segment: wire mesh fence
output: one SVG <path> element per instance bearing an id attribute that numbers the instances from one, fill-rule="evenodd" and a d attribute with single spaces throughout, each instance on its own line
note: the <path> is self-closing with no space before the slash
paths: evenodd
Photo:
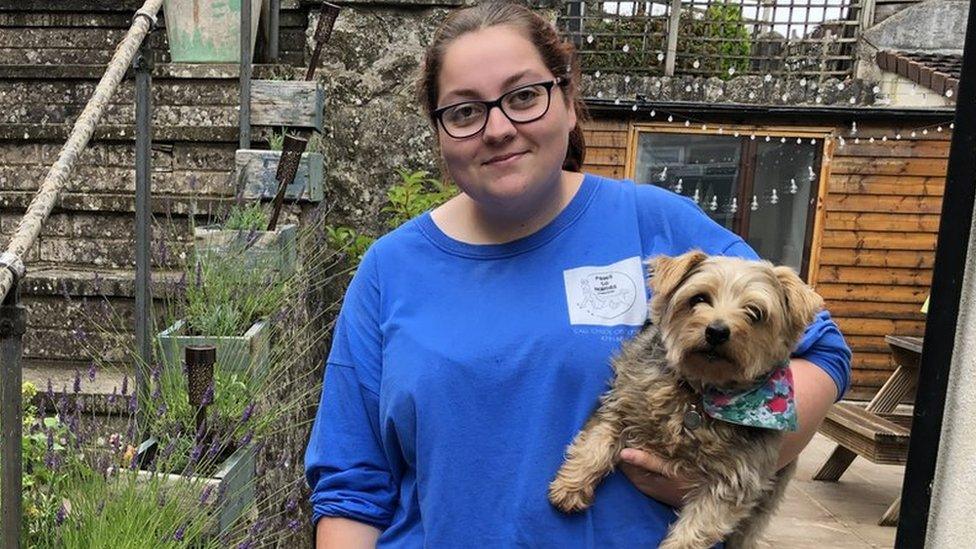
<path id="1" fill-rule="evenodd" d="M 866 9 L 870 9 L 873 0 L 677 0 L 671 2 L 618 2 L 584 0 L 566 2 L 559 18 L 560 27 L 580 51 L 584 72 L 621 72 L 633 74 L 669 74 L 729 77 L 743 74 L 780 76 L 845 78 L 853 74 L 856 44 Z"/>

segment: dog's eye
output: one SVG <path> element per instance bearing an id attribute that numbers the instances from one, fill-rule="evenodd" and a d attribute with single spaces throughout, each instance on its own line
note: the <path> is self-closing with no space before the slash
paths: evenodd
<path id="1" fill-rule="evenodd" d="M 699 293 L 701 294 L 697 294 L 690 299 L 689 302 L 690 307 L 693 307 L 701 303 L 706 303 L 706 304 L 710 303 L 709 296 L 703 293 Z"/>
<path id="2" fill-rule="evenodd" d="M 765 312 L 758 307 L 751 306 L 746 308 L 747 315 L 749 316 L 750 320 L 754 323 L 762 322 L 765 318 Z"/>

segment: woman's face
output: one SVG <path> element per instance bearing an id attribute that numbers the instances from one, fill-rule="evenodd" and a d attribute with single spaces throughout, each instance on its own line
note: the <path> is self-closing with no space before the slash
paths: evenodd
<path id="1" fill-rule="evenodd" d="M 542 118 L 528 123 L 512 123 L 499 108 L 491 108 L 485 129 L 473 136 L 461 139 L 452 138 L 438 125 L 438 133 L 441 152 L 451 177 L 463 192 L 483 206 L 505 209 L 526 202 L 530 203 L 559 179 L 568 144 L 568 137 L 576 122 L 575 110 L 560 86 L 553 86 L 548 110 Z M 495 100 L 505 93 L 527 85 L 553 80 L 555 76 L 546 67 L 536 48 L 517 30 L 509 26 L 500 25 L 465 34 L 451 42 L 445 52 L 438 81 L 438 108 L 470 100 Z"/>

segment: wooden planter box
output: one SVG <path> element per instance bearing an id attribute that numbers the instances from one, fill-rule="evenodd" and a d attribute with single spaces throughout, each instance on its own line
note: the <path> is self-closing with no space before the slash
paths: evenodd
<path id="1" fill-rule="evenodd" d="M 277 192 L 278 182 L 275 178 L 282 151 L 239 149 L 235 155 L 235 167 L 236 181 L 242 186 L 244 199 L 272 200 Z M 323 198 L 324 157 L 321 153 L 307 152 L 303 154 L 293 182 L 286 189 L 284 200 L 311 202 L 320 202 Z"/>
<path id="2" fill-rule="evenodd" d="M 182 475 L 141 470 L 136 472 L 138 482 L 146 484 L 154 480 L 162 481 L 160 491 L 165 491 L 168 484 L 184 499 L 189 510 L 199 509 L 200 501 L 204 490 L 210 487 L 210 494 L 206 503 L 211 517 L 208 521 L 204 537 L 209 538 L 228 530 L 246 510 L 256 514 L 256 492 L 255 485 L 257 452 L 255 444 L 251 443 L 238 449 L 222 463 L 218 464 L 217 471 L 210 476 L 190 475 Z M 141 462 L 144 453 L 155 451 L 153 440 L 141 444 L 138 458 Z"/>
<path id="3" fill-rule="evenodd" d="M 249 372 L 253 374 L 263 374 L 267 372 L 269 365 L 270 339 L 270 326 L 266 320 L 257 321 L 243 336 L 230 337 L 190 336 L 184 334 L 185 321 L 181 319 L 157 335 L 162 354 L 163 363 L 165 367 L 181 368 L 184 357 L 184 350 L 187 345 L 216 345 L 216 367 L 226 371 Z"/>
<path id="4" fill-rule="evenodd" d="M 194 245 L 198 254 L 223 253 L 241 254 L 242 265 L 245 269 L 268 261 L 284 278 L 295 272 L 297 264 L 297 226 L 293 224 L 285 224 L 272 231 L 227 230 L 215 225 L 194 228 Z"/>

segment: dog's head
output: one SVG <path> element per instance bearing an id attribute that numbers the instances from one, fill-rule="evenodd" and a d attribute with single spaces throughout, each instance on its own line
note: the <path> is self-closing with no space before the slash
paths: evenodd
<path id="1" fill-rule="evenodd" d="M 807 326 L 823 306 L 822 298 L 804 283 L 790 267 L 772 265 L 767 261 L 754 261 L 721 256 L 708 256 L 698 249 L 676 257 L 659 256 L 648 261 L 651 274 L 649 285 L 653 294 L 650 304 L 650 319 L 658 327 L 666 349 L 668 364 L 684 379 L 708 385 L 729 387 L 747 383 L 767 373 L 781 361 L 787 359 Z"/>

